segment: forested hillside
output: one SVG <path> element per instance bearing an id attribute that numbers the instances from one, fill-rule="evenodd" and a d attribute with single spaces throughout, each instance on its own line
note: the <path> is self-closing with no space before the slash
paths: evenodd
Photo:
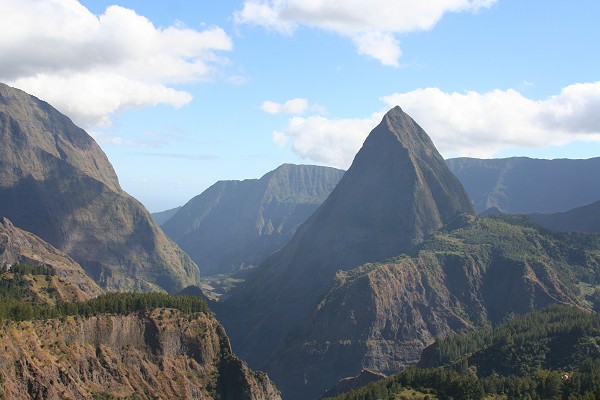
<path id="1" fill-rule="evenodd" d="M 426 394 L 430 399 L 482 399 L 486 398 L 527 399 L 567 399 L 571 400 L 600 398 L 600 318 L 598 314 L 567 306 L 552 306 L 546 309 L 515 317 L 493 329 L 483 329 L 469 334 L 455 335 L 437 342 L 424 351 L 422 360 L 417 367 L 411 367 L 400 373 L 357 390 L 333 398 L 337 400 L 395 399 L 412 398 L 408 394 L 415 391 Z"/>

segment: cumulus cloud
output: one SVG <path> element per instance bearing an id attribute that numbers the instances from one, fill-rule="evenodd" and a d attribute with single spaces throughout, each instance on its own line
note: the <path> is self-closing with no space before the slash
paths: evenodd
<path id="1" fill-rule="evenodd" d="M 388 106 L 399 105 L 417 121 L 431 136 L 442 153 L 448 156 L 467 156 L 490 157 L 507 148 L 526 147 L 533 148 L 551 145 L 562 145 L 575 140 L 600 140 L 600 119 L 597 112 L 600 106 L 600 82 L 576 84 L 563 88 L 559 94 L 543 100 L 534 100 L 527 98 L 515 90 L 496 90 L 485 93 L 470 92 L 462 93 L 446 93 L 436 88 L 421 89 L 405 93 L 397 93 L 383 98 Z"/>
<path id="2" fill-rule="evenodd" d="M 294 152 L 302 157 L 319 163 L 346 169 L 351 163 L 355 155 L 369 132 L 383 117 L 384 112 L 378 112 L 366 118 L 344 119 L 329 119 L 322 116 L 311 116 L 306 118 L 294 117 L 290 119 L 285 130 L 273 132 L 273 140 L 279 145 L 285 145 L 290 143 Z"/>
<path id="3" fill-rule="evenodd" d="M 301 98 L 295 98 L 286 101 L 284 104 L 271 101 L 264 101 L 261 105 L 261 109 L 266 112 L 270 114 L 301 114 L 309 109 L 309 103 L 307 99 Z"/>
<path id="4" fill-rule="evenodd" d="M 513 89 L 485 92 L 446 93 L 437 88 L 426 88 L 403 93 L 395 93 L 381 98 L 388 108 L 398 105 L 426 130 L 444 157 L 466 156 L 486 158 L 494 156 L 504 149 L 528 147 L 533 149 L 550 145 L 563 145 L 573 141 L 600 141 L 600 82 L 574 84 L 563 89 L 559 94 L 543 100 L 532 100 Z M 320 116 L 300 117 L 291 118 L 286 129 L 273 132 L 273 140 L 280 145 L 289 144 L 298 155 L 316 162 L 341 168 L 348 168 L 368 134 L 381 120 L 385 111 L 381 111 L 364 118 L 352 119 L 330 119 Z"/>
<path id="5" fill-rule="evenodd" d="M 335 2 L 327 0 L 245 0 L 242 9 L 234 14 L 234 19 L 237 23 L 259 26 L 285 34 L 292 34 L 300 25 L 326 30 L 352 39 L 359 53 L 373 58 L 385 65 L 398 66 L 401 52 L 398 42 L 394 35 L 415 31 L 429 30 L 448 12 L 474 12 L 491 6 L 497 0 L 448 0 L 426 1 L 398 0 L 394 1 L 384 0 L 358 0 L 342 2 Z"/>
<path id="6" fill-rule="evenodd" d="M 176 84 L 208 80 L 223 61 L 218 52 L 232 50 L 232 41 L 220 27 L 210 27 L 203 30 L 195 30 L 178 24 L 165 28 L 157 28 L 149 20 L 129 9 L 118 6 L 109 6 L 103 14 L 96 16 L 76 0 L 21 0 L 10 2 L 0 2 L 0 14 L 4 17 L 0 29 L 0 79 L 48 101 L 87 128 L 110 122 L 110 114 L 126 108 L 152 106 L 160 103 L 179 107 L 191 101 L 191 94 L 173 88 Z"/>

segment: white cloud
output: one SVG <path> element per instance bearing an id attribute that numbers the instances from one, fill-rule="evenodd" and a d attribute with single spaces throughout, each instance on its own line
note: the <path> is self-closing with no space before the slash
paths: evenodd
<path id="1" fill-rule="evenodd" d="M 600 141 L 600 120 L 598 112 L 600 108 L 600 82 L 575 84 L 564 88 L 561 93 L 544 100 L 528 99 L 515 90 L 496 90 L 485 93 L 470 92 L 462 93 L 447 93 L 437 88 L 426 88 L 403 93 L 396 93 L 382 98 L 388 108 L 398 105 L 426 130 L 444 157 L 466 156 L 486 158 L 494 156 L 503 150 L 513 148 L 539 148 L 551 145 L 563 145 L 573 141 Z M 366 118 L 344 119 L 328 119 L 321 116 L 300 117 L 291 118 L 285 130 L 274 132 L 274 141 L 280 145 L 291 144 L 293 150 L 302 157 L 321 163 L 346 169 L 369 133 L 380 121 L 385 112 L 377 112 Z"/>
<path id="2" fill-rule="evenodd" d="M 554 145 L 562 145 L 575 140 L 600 140 L 600 119 L 597 111 L 600 107 L 600 82 L 575 84 L 562 89 L 561 93 L 544 100 L 536 100 L 528 99 L 515 90 L 496 90 L 485 93 L 470 92 L 462 93 L 446 93 L 436 88 L 430 88 L 395 94 L 382 98 L 389 106 L 399 105 L 421 125 L 432 137 L 438 148 L 446 156 L 467 156 L 490 157 L 507 148 L 527 147 L 532 148 Z"/>
<path id="3" fill-rule="evenodd" d="M 270 114 L 301 114 L 308 110 L 310 106 L 308 100 L 303 98 L 294 98 L 287 101 L 283 104 L 271 101 L 264 101 L 261 105 L 261 109 L 266 112 Z"/>
<path id="4" fill-rule="evenodd" d="M 19 0 L 0 3 L 0 15 L 4 16 L 0 29 L 0 79 L 48 101 L 87 128 L 109 122 L 110 114 L 129 107 L 144 107 L 161 103 L 179 107 L 191 101 L 189 93 L 172 88 L 173 84 L 196 82 L 209 79 L 222 62 L 217 52 L 232 50 L 232 41 L 220 27 L 211 27 L 200 31 L 178 25 L 160 29 L 132 10 L 117 6 L 109 6 L 102 15 L 96 16 L 75 0 Z"/>
<path id="5" fill-rule="evenodd" d="M 234 14 L 234 20 L 240 24 L 257 25 L 286 34 L 291 34 L 299 26 L 307 26 L 327 30 L 351 38 L 357 47 L 359 53 L 372 57 L 385 65 L 398 66 L 401 53 L 399 44 L 394 35 L 407 32 L 429 30 L 448 12 L 475 12 L 493 5 L 497 0 L 447 0 L 425 1 L 401 0 L 354 0 L 346 2 L 326 0 L 245 0 L 242 9 Z"/>
<path id="6" fill-rule="evenodd" d="M 310 159 L 318 163 L 324 164 L 341 168 L 347 168 L 351 163 L 356 153 L 361 146 L 368 133 L 378 124 L 383 116 L 383 112 L 378 112 L 367 118 L 345 119 L 329 119 L 322 116 L 311 116 L 306 118 L 294 117 L 289 120 L 288 125 L 284 131 L 274 131 L 273 138 L 276 144 L 285 145 L 290 141 L 294 152 L 304 158 Z"/>
<path id="7" fill-rule="evenodd" d="M 376 31 L 369 31 L 367 32 L 362 32 L 354 36 L 353 40 L 357 48 L 358 53 L 362 55 L 366 55 L 380 61 L 384 65 L 399 67 L 399 59 L 401 55 L 401 51 L 398 42 L 393 35 Z"/>

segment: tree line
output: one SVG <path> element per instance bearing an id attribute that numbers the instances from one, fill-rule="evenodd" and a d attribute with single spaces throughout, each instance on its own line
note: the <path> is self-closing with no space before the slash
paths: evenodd
<path id="1" fill-rule="evenodd" d="M 159 308 L 171 308 L 179 310 L 185 314 L 210 313 L 208 305 L 205 300 L 199 297 L 187 295 L 172 295 L 156 292 L 146 293 L 129 292 L 131 293 L 108 293 L 86 301 L 78 302 L 58 302 L 54 305 L 46 304 L 34 304 L 9 296 L 3 296 L 0 300 L 0 320 L 7 321 L 19 321 L 57 318 L 69 316 L 80 316 L 87 317 L 100 314 L 115 314 L 124 315 L 132 312 L 146 310 L 150 311 Z"/>

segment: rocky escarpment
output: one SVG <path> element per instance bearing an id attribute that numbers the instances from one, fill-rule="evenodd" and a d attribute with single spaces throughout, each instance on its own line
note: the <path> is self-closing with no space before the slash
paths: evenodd
<path id="1" fill-rule="evenodd" d="M 76 260 L 94 280 L 108 290 L 157 290 L 161 288 L 173 292 L 199 282 L 198 266 L 182 251 L 164 235 L 141 204 L 122 190 L 116 175 L 105 154 L 89 135 L 48 104 L 19 90 L 0 84 L 0 199 L 0 215 L 6 216 L 17 226 L 35 234 Z"/>
<path id="2" fill-rule="evenodd" d="M 57 275 L 53 277 L 55 292 L 61 300 L 84 300 L 104 292 L 92 279 L 87 276 L 81 266 L 68 256 L 33 234 L 22 230 L 16 227 L 6 218 L 0 216 L 0 266 L 4 265 L 11 266 L 18 263 L 49 266 Z"/>
<path id="3" fill-rule="evenodd" d="M 166 234 L 186 251 L 196 263 L 202 266 L 203 275 L 210 275 L 235 272 L 241 268 L 260 264 L 264 259 L 287 243 L 297 229 L 316 209 L 327 197 L 341 178 L 344 171 L 333 168 L 317 166 L 285 164 L 259 178 L 240 181 L 220 181 L 192 199 L 173 215 L 162 227 Z"/>
<path id="4" fill-rule="evenodd" d="M 506 213 L 517 214 L 562 212 L 600 200 L 600 157 L 579 160 L 563 159 L 547 160 L 522 157 L 512 157 L 514 158 L 494 159 L 457 158 L 447 160 L 448 166 L 460 180 L 478 212 L 494 207 Z"/>
<path id="5" fill-rule="evenodd" d="M 228 339 L 221 325 L 208 314 L 183 315 L 179 310 L 162 308 L 151 311 L 141 311 L 125 315 L 111 315 L 103 314 L 91 317 L 66 317 L 54 320 L 5 323 L 0 327 L 0 335 L 3 349 L 0 353 L 0 372 L 2 397 L 13 399 L 55 399 L 76 398 L 80 399 L 105 398 L 168 399 L 279 400 L 280 395 L 265 374 L 252 371 L 232 353 Z"/>

